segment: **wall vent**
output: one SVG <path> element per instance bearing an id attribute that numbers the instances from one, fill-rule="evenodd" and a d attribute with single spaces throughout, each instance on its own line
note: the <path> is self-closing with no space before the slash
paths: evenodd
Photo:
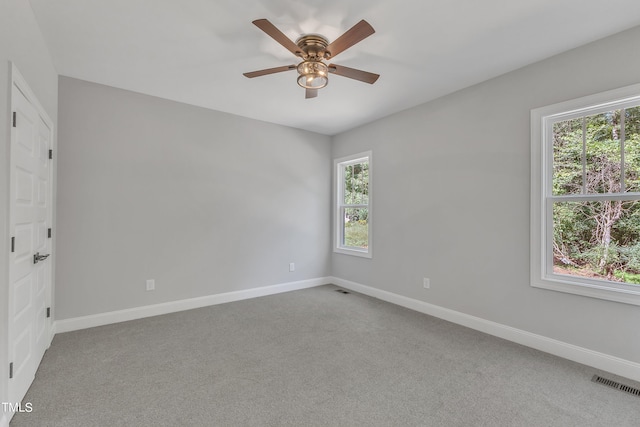
<path id="1" fill-rule="evenodd" d="M 605 385 L 609 387 L 614 388 L 633 395 L 640 397 L 640 389 L 622 384 L 618 382 L 596 375 L 594 375 L 591 381 L 601 384 Z"/>

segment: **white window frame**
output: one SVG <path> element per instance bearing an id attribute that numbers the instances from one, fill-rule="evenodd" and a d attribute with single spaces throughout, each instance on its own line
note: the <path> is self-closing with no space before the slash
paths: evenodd
<path id="1" fill-rule="evenodd" d="M 629 200 L 640 200 L 640 193 L 592 194 L 585 194 L 554 196 L 552 192 L 553 166 L 553 137 L 552 133 L 553 123 L 640 104 L 640 84 L 639 84 L 531 110 L 531 255 L 530 274 L 531 286 L 585 296 L 636 305 L 640 305 L 640 286 L 559 274 L 553 273 L 553 202 L 558 200 L 581 201 L 595 201 L 616 199 Z"/>
<path id="2" fill-rule="evenodd" d="M 340 158 L 334 160 L 334 222 L 334 240 L 333 251 L 337 253 L 368 258 L 372 258 L 373 239 L 372 238 L 372 183 L 373 169 L 372 152 L 368 151 Z M 368 194 L 368 203 L 360 205 L 344 205 L 344 170 L 345 166 L 363 162 L 367 160 L 369 167 Z M 368 208 L 368 246 L 366 249 L 346 246 L 342 245 L 344 228 L 343 224 L 344 218 L 344 208 Z"/>

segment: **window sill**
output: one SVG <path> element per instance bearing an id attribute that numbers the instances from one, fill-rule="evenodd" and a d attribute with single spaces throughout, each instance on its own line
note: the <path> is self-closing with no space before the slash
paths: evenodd
<path id="1" fill-rule="evenodd" d="M 367 250 L 350 249 L 344 248 L 334 248 L 333 252 L 345 255 L 349 255 L 358 257 L 367 258 L 371 259 L 372 257 L 371 251 Z"/>
<path id="2" fill-rule="evenodd" d="M 607 286 L 606 282 L 598 283 L 600 281 L 594 281 L 587 283 L 580 281 L 572 280 L 571 276 L 552 275 L 544 279 L 540 278 L 532 280 L 531 286 L 539 288 L 600 299 L 640 306 L 640 286 L 635 289 L 631 286 L 625 286 L 626 289 Z"/>

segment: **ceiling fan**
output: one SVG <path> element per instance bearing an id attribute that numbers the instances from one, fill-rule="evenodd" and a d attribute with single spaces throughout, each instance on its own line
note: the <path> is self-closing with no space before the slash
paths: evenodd
<path id="1" fill-rule="evenodd" d="M 325 87 L 328 82 L 328 73 L 334 74 L 372 84 L 380 77 L 376 74 L 335 64 L 325 64 L 323 60 L 328 60 L 361 41 L 375 32 L 371 25 L 363 19 L 331 43 L 323 36 L 316 34 L 310 34 L 304 35 L 297 39 L 295 43 L 270 22 L 266 19 L 259 19 L 252 22 L 255 25 L 296 56 L 303 60 L 299 64 L 288 65 L 244 73 L 245 77 L 252 78 L 296 69 L 299 75 L 297 80 L 298 84 L 306 90 L 304 98 L 313 98 L 317 96 L 318 89 Z"/>

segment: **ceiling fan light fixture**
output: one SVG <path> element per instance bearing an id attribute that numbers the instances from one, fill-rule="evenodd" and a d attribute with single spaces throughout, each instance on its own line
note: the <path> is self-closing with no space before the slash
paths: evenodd
<path id="1" fill-rule="evenodd" d="M 328 67 L 323 62 L 315 61 L 303 61 L 296 67 L 299 74 L 297 81 L 300 86 L 306 89 L 319 89 L 325 87 L 328 83 Z"/>

